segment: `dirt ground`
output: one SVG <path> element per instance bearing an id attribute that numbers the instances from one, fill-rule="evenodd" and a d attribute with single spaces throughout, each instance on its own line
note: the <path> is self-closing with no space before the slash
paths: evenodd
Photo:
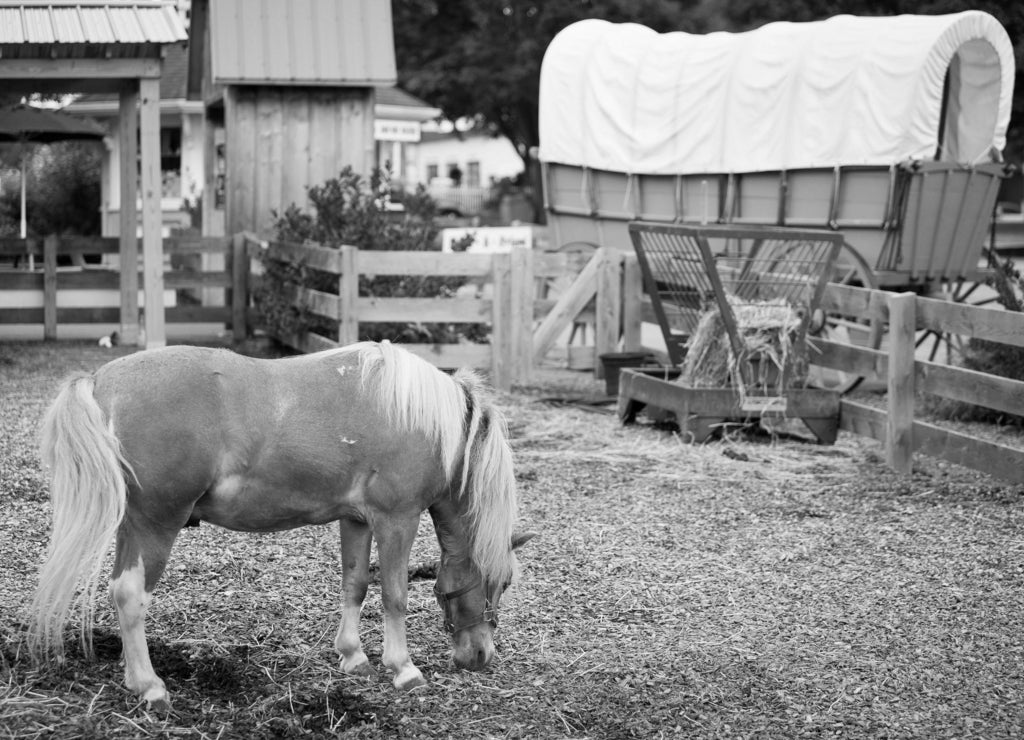
<path id="1" fill-rule="evenodd" d="M 97 611 L 97 661 L 83 660 L 69 631 L 69 660 L 62 669 L 36 670 L 24 655 L 26 608 L 48 532 L 47 484 L 36 453 L 37 424 L 60 378 L 74 370 L 91 370 L 124 350 L 61 342 L 0 345 L 0 738 L 84 737 L 623 738 L 679 737 L 1016 738 L 1024 734 L 1024 488 L 928 458 L 920 458 L 912 477 L 888 472 L 876 443 L 844 433 L 833 447 L 738 429 L 703 445 L 686 444 L 669 430 L 646 422 L 624 428 L 603 398 L 603 385 L 586 374 L 550 370 L 499 399 L 508 417 L 521 501 L 522 527 L 539 534 L 521 553 L 522 578 L 502 600 L 496 660 L 485 673 L 464 673 L 451 666 L 430 579 L 411 582 L 408 627 L 410 650 L 430 684 L 407 694 L 396 694 L 385 672 L 374 682 L 341 675 L 331 643 L 340 615 L 337 531 L 328 525 L 257 537 L 204 526 L 183 532 L 153 601 L 148 634 L 155 665 L 172 692 L 173 714 L 155 717 L 123 689 L 116 622 L 105 601 Z M 381 661 L 380 591 L 373 586 L 364 611 L 362 633 L 372 664 Z M 433 533 L 425 519 L 411 561 L 429 562 L 438 555 Z"/>

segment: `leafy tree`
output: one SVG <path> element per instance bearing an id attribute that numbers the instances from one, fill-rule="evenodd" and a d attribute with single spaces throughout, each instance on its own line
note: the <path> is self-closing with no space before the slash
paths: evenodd
<path id="1" fill-rule="evenodd" d="M 26 213 L 29 233 L 39 235 L 57 234 L 96 235 L 101 233 L 101 183 L 102 150 L 95 142 L 76 142 L 70 141 L 47 145 L 30 145 L 26 175 Z M 20 211 L 20 185 L 10 187 L 7 182 L 0 197 L 0 231 L 14 236 L 19 231 Z M 13 169 L 20 166 L 21 147 L 14 147 L 4 152 L 3 163 Z"/>
<path id="2" fill-rule="evenodd" d="M 685 12 L 699 5 L 696 0 L 468 0 L 393 0 L 395 40 L 401 87 L 441 108 L 449 119 L 469 118 L 492 127 L 511 141 L 522 158 L 528 181 L 532 184 L 535 218 L 542 218 L 538 168 L 530 153 L 539 143 L 538 124 L 539 75 L 543 55 L 555 34 L 574 21 L 595 17 L 618 22 L 635 21 L 659 30 L 695 30 L 695 22 Z"/>

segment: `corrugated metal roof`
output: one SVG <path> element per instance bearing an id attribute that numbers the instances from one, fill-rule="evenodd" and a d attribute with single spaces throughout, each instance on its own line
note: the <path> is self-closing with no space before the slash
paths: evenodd
<path id="1" fill-rule="evenodd" d="M 382 0 L 210 0 L 211 53 L 213 81 L 218 84 L 292 84 L 346 86 L 372 86 L 393 85 L 397 79 L 390 2 Z"/>
<path id="2" fill-rule="evenodd" d="M 0 0 L 0 44 L 4 57 L 122 56 L 115 47 L 177 43 L 187 40 L 187 33 L 175 7 L 166 3 L 125 0 L 62 2 L 31 1 L 11 2 Z"/>

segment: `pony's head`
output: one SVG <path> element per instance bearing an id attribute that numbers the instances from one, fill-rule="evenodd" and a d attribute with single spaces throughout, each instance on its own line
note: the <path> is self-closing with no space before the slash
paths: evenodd
<path id="1" fill-rule="evenodd" d="M 470 670 L 481 670 L 489 664 L 494 654 L 493 634 L 498 624 L 498 610 L 501 597 L 510 584 L 509 580 L 497 582 L 485 578 L 469 557 L 460 553 L 450 553 L 443 550 L 434 593 L 444 616 L 444 628 L 452 636 L 453 660 L 458 667 Z M 510 558 L 512 552 L 534 536 L 534 534 L 516 534 L 509 545 Z"/>

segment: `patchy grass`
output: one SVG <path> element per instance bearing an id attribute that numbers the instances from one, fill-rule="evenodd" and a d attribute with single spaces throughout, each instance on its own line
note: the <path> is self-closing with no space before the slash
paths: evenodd
<path id="1" fill-rule="evenodd" d="M 331 645 L 340 614 L 337 534 L 330 526 L 269 535 L 243 535 L 205 526 L 183 532 L 154 600 L 148 631 L 154 662 L 173 695 L 174 714 L 152 717 L 123 688 L 115 619 L 105 602 L 98 611 L 95 663 L 83 660 L 71 644 L 69 661 L 60 671 L 36 672 L 24 657 L 25 606 L 46 544 L 48 504 L 34 444 L 39 419 L 57 381 L 70 370 L 93 368 L 124 351 L 63 343 L 0 345 L 0 702 L 0 738 L 179 737 L 537 738 L 776 737 L 1015 738 L 1024 735 L 1024 489 L 933 460 L 905 479 L 886 471 L 875 443 L 845 434 L 830 448 L 792 439 L 738 434 L 703 446 L 684 445 L 669 432 L 646 425 L 621 427 L 613 415 L 551 399 L 600 394 L 601 385 L 586 376 L 547 372 L 533 385 L 501 398 L 510 419 L 525 527 L 540 533 L 522 552 L 523 578 L 503 600 L 496 662 L 483 674 L 452 669 L 429 580 L 411 583 L 408 631 L 412 656 L 432 683 L 408 694 L 395 693 L 387 676 L 373 682 L 343 676 Z M 364 611 L 363 634 L 372 663 L 381 660 L 380 590 L 373 586 Z M 432 534 L 425 520 L 411 559 L 416 563 L 437 557 Z"/>

